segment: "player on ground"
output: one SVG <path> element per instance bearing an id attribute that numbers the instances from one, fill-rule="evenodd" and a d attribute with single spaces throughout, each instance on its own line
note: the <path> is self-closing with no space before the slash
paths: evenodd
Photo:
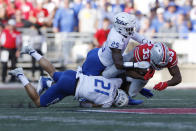
<path id="1" fill-rule="evenodd" d="M 155 70 L 160 70 L 164 68 L 168 68 L 169 72 L 172 77 L 170 80 L 156 84 L 153 89 L 160 91 L 165 89 L 169 86 L 174 86 L 180 83 L 182 79 L 180 71 L 178 65 L 177 66 L 178 62 L 177 56 L 175 51 L 169 48 L 163 43 L 157 42 L 159 43 L 152 44 L 146 43 L 148 44 L 139 45 L 134 48 L 131 52 L 123 56 L 125 62 L 126 61 L 132 61 L 136 62 L 143 61 L 148 61 L 151 65 L 151 67 L 148 72 L 144 75 L 139 74 L 134 71 L 130 71 L 130 70 L 126 72 L 126 75 L 129 76 L 127 80 L 131 82 L 131 84 L 129 88 L 129 96 L 133 97 L 136 96 L 139 91 L 147 84 L 148 80 L 152 78 L 155 72 Z M 119 71 L 116 70 L 114 66 L 113 67 L 113 73 L 104 72 L 102 73 L 107 76 L 104 77 L 114 77 Z M 116 74 L 115 70 L 117 71 L 117 73 Z M 134 77 L 131 76 L 134 75 Z"/>
<path id="2" fill-rule="evenodd" d="M 72 95 L 77 99 L 82 98 L 84 98 L 91 102 L 96 106 L 104 107 L 105 108 L 109 107 L 113 104 L 119 107 L 124 106 L 126 106 L 128 102 L 128 97 L 124 91 L 117 88 L 120 88 L 122 81 L 120 78 L 107 79 L 101 76 L 91 76 L 83 75 L 80 70 L 77 71 L 69 70 L 62 72 L 56 72 L 54 66 L 46 59 L 38 53 L 31 47 L 27 46 L 23 48 L 22 53 L 25 53 L 30 55 L 35 58 L 43 69 L 52 77 L 55 82 L 55 84 L 49 83 L 45 83 L 46 87 L 50 87 L 50 88 L 46 90 L 46 92 L 41 95 L 43 88 L 37 88 L 37 91 L 35 88 L 28 80 L 24 74 L 22 68 L 17 68 L 14 70 L 12 70 L 8 73 L 15 76 L 20 80 L 29 96 L 38 108 L 39 107 L 46 107 L 59 101 L 63 99 L 64 97 Z"/>

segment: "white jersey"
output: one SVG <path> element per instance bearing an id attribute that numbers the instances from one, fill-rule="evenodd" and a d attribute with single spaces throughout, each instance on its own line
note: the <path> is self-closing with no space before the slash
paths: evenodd
<path id="1" fill-rule="evenodd" d="M 102 105 L 102 107 L 109 107 L 113 104 L 115 96 L 116 96 L 117 90 L 121 85 L 122 84 L 122 80 L 119 78 L 107 79 L 101 76 L 87 76 L 80 73 L 79 76 L 78 74 L 79 79 L 76 90 L 75 97 L 76 99 L 83 98 L 87 99 L 87 100 L 92 102 L 97 105 Z"/>
<path id="2" fill-rule="evenodd" d="M 99 49 L 98 54 L 100 60 L 103 65 L 107 67 L 107 66 L 111 66 L 113 64 L 112 53 L 111 49 L 109 48 L 113 48 L 120 49 L 122 54 L 123 54 L 128 44 L 130 39 L 132 39 L 140 43 L 141 44 L 143 44 L 149 41 L 142 36 L 135 32 L 127 38 L 126 38 L 120 34 L 119 34 L 113 27 L 108 35 L 107 39 L 103 46 Z"/>

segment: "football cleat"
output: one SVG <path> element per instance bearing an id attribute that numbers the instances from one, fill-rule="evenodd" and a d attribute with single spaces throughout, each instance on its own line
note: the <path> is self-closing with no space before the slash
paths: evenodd
<path id="1" fill-rule="evenodd" d="M 143 103 L 143 101 L 141 100 L 135 100 L 130 97 L 129 96 L 129 100 L 128 105 L 138 105 Z"/>
<path id="2" fill-rule="evenodd" d="M 28 45 L 26 46 L 25 46 L 21 49 L 20 53 L 23 54 L 27 54 L 31 55 L 32 53 L 36 52 L 36 51 L 32 46 Z"/>
<path id="3" fill-rule="evenodd" d="M 150 98 L 153 97 L 153 92 L 152 94 L 151 90 L 144 88 L 140 91 L 140 94 L 146 97 L 146 98 Z"/>
<path id="4" fill-rule="evenodd" d="M 39 96 L 43 93 L 43 91 L 49 88 L 47 84 L 47 81 L 52 81 L 52 79 L 48 77 L 46 77 L 40 76 L 40 77 L 37 88 L 36 87 L 36 92 L 37 92 Z"/>
<path id="5" fill-rule="evenodd" d="M 8 74 L 11 75 L 16 76 L 17 78 L 21 75 L 24 75 L 23 70 L 22 68 L 16 68 L 16 69 L 9 71 Z"/>

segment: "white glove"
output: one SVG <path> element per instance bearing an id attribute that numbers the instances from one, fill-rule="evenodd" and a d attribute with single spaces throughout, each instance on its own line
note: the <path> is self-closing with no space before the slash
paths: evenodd
<path id="1" fill-rule="evenodd" d="M 150 63 L 146 61 L 140 61 L 142 62 L 138 62 L 134 63 L 134 68 L 147 69 L 150 67 Z"/>

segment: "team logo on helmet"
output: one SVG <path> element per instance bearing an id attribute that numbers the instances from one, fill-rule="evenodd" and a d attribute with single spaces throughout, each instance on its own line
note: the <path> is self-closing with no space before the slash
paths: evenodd
<path id="1" fill-rule="evenodd" d="M 115 23 L 120 24 L 125 26 L 129 23 L 124 22 L 117 17 Z"/>

